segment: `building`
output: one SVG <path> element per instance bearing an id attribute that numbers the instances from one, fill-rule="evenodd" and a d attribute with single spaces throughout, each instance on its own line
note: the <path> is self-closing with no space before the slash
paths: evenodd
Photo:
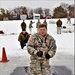
<path id="1" fill-rule="evenodd" d="M 33 19 L 40 19 L 40 14 L 33 14 Z"/>

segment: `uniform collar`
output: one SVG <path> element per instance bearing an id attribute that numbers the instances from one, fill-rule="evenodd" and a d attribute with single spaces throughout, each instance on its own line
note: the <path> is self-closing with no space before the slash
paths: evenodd
<path id="1" fill-rule="evenodd" d="M 41 36 L 38 32 L 38 36 L 43 40 L 45 40 L 47 36 L 47 33 L 45 36 Z"/>

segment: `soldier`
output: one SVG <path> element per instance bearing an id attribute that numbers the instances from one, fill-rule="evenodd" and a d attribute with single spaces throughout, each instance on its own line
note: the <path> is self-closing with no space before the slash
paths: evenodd
<path id="1" fill-rule="evenodd" d="M 62 22 L 60 19 L 56 22 L 57 28 L 57 34 L 61 34 Z"/>
<path id="2" fill-rule="evenodd" d="M 43 24 L 47 25 L 46 18 L 43 23 Z"/>
<path id="3" fill-rule="evenodd" d="M 25 30 L 26 30 L 26 24 L 23 19 L 23 22 L 21 24 L 22 31 Z"/>
<path id="4" fill-rule="evenodd" d="M 56 51 L 56 44 L 54 38 L 48 34 L 47 33 L 47 26 L 43 24 L 42 24 L 39 26 L 38 33 L 33 34 L 29 39 L 27 47 L 28 53 L 32 56 L 30 57 L 31 61 L 30 66 L 31 75 L 51 75 L 51 68 L 49 64 L 49 59 L 53 57 L 55 55 Z"/>
<path id="5" fill-rule="evenodd" d="M 67 24 L 71 25 L 69 24 L 71 24 L 71 19 L 69 15 L 67 19 Z"/>
<path id="6" fill-rule="evenodd" d="M 24 29 L 19 35 L 18 39 L 19 43 L 20 41 L 21 49 L 25 48 L 23 47 L 26 46 L 26 42 L 27 43 L 30 36 Z"/>
<path id="7" fill-rule="evenodd" d="M 38 22 L 36 23 L 37 33 L 38 31 L 39 26 L 41 23 L 39 19 L 38 18 Z"/>
<path id="8" fill-rule="evenodd" d="M 30 34 L 31 34 L 33 26 L 31 25 L 35 22 L 30 21 L 29 26 Z"/>

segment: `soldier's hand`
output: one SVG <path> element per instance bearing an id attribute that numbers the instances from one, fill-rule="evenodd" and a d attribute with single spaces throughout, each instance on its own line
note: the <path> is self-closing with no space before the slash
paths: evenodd
<path id="1" fill-rule="evenodd" d="M 47 52 L 45 55 L 46 59 L 49 59 L 50 57 L 50 56 Z"/>
<path id="2" fill-rule="evenodd" d="M 43 53 L 42 51 L 39 51 L 36 53 L 38 57 L 42 57 Z"/>

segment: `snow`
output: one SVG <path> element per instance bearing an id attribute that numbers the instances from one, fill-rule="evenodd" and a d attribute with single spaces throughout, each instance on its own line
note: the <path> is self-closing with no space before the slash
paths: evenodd
<path id="1" fill-rule="evenodd" d="M 0 34 L 0 58 L 2 54 L 2 48 L 5 47 L 6 51 L 8 56 L 14 56 L 12 55 L 17 56 L 25 54 L 26 50 L 22 50 L 21 51 L 20 46 L 18 40 L 18 36 L 21 31 L 21 29 L 20 25 L 22 21 L 23 20 L 17 20 L 19 21 L 13 20 L 15 21 L 0 21 L 0 30 L 2 30 L 6 33 L 3 35 L 4 34 Z M 71 25 L 74 24 L 74 20 L 72 17 L 71 21 L 73 21 L 71 23 L 73 24 L 69 25 L 66 23 L 68 21 L 65 19 L 61 19 L 63 22 L 63 26 L 66 26 L 68 28 L 66 29 L 62 29 L 62 30 L 62 34 L 57 34 L 56 31 L 57 31 L 55 21 L 56 23 L 57 19 L 49 19 L 47 20 L 48 26 L 48 33 L 54 37 L 56 41 L 57 47 L 57 52 L 62 52 L 67 54 L 74 55 L 74 26 Z M 37 31 L 36 28 L 36 24 L 37 20 L 33 20 L 33 22 L 35 22 L 33 25 L 34 28 L 32 30 L 32 34 L 33 34 Z M 29 28 L 28 28 L 30 20 L 27 20 L 25 21 L 27 25 L 27 30 L 29 34 Z M 68 29 L 72 31 L 72 33 L 68 33 L 70 32 L 64 33 L 63 31 L 66 31 L 64 30 L 68 31 Z M 50 24 L 50 21 L 53 21 L 54 23 L 55 24 Z M 43 23 L 43 19 L 42 18 L 41 23 Z M 26 47 L 24 48 L 26 49 Z"/>
<path id="2" fill-rule="evenodd" d="M 5 47 L 6 53 L 8 57 L 8 58 L 10 61 L 6 64 L 4 64 L 0 63 L 1 67 L 0 69 L 2 72 L 1 72 L 0 71 L 0 75 L 2 74 L 3 75 L 6 75 L 7 72 L 7 75 L 11 72 L 10 71 L 14 70 L 15 67 L 20 66 L 17 64 L 14 63 L 19 63 L 20 60 L 20 64 L 22 67 L 24 63 L 24 61 L 26 66 L 27 65 L 28 65 L 30 64 L 26 62 L 25 61 L 26 58 L 26 60 L 30 61 L 29 59 L 30 55 L 28 54 L 27 49 L 25 46 L 23 50 L 22 48 L 21 50 L 20 45 L 18 41 L 18 36 L 21 31 L 21 29 L 20 25 L 22 21 L 23 20 L 14 20 L 12 21 L 0 21 L 0 30 L 3 30 L 5 34 L 0 34 L 0 61 L 2 57 L 2 48 Z M 56 24 L 55 24 L 58 19 L 47 19 L 48 26 L 48 30 L 47 30 L 50 35 L 53 36 L 56 41 L 57 47 L 57 53 L 59 53 L 69 55 L 74 56 L 74 25 L 73 27 L 74 22 L 74 18 L 71 19 L 71 25 L 69 25 L 67 24 L 67 20 L 66 18 L 62 18 L 63 26 L 64 26 L 68 27 L 66 29 L 62 29 L 62 33 L 61 34 L 57 34 Z M 33 34 L 37 32 L 36 25 L 37 20 L 31 20 L 36 23 L 33 24 L 32 34 Z M 29 34 L 29 28 L 28 28 L 30 20 L 25 20 L 25 21 L 27 25 L 27 29 L 26 29 Z M 11 68 L 3 73 L 3 74 L 2 73 L 3 72 L 2 69 L 5 69 L 9 68 L 9 65 L 12 64 L 12 68 Z M 43 23 L 43 21 L 45 20 L 41 19 L 41 23 Z M 24 58 L 21 57 L 24 56 L 25 58 L 24 60 Z M 71 33 L 69 32 L 70 30 L 71 32 Z M 7 66 L 7 68 L 4 67 Z M 17 57 L 17 61 L 16 59 Z"/>

